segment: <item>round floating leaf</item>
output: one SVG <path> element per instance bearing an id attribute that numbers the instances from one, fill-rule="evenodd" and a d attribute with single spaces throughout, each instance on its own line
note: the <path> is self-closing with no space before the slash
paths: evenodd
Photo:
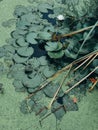
<path id="1" fill-rule="evenodd" d="M 49 57 L 52 58 L 56 59 L 60 58 L 64 55 L 64 51 L 62 50 L 58 52 L 48 52 Z"/>
<path id="2" fill-rule="evenodd" d="M 40 65 L 40 60 L 39 62 L 38 58 L 33 57 L 33 58 L 29 60 L 29 62 L 32 66 L 34 69 L 39 67 Z"/>
<path id="3" fill-rule="evenodd" d="M 20 37 L 21 37 L 21 36 L 18 31 L 19 30 L 16 30 L 12 32 L 11 33 L 12 38 L 17 39 Z"/>
<path id="4" fill-rule="evenodd" d="M 51 84 L 47 86 L 43 89 L 43 91 L 45 94 L 47 96 L 51 98 L 53 97 L 57 90 L 59 86 L 60 85 L 54 84 L 56 85 L 53 84 Z M 63 93 L 63 92 L 61 89 L 60 92 L 58 94 L 60 97 Z"/>
<path id="5" fill-rule="evenodd" d="M 13 76 L 15 80 L 20 80 L 25 79 L 26 76 L 23 70 L 16 70 L 18 71 L 13 71 Z"/>
<path id="6" fill-rule="evenodd" d="M 21 81 L 19 80 L 14 80 L 13 84 L 16 90 L 18 89 L 19 91 L 19 88 L 21 92 L 22 88 L 24 88 L 24 87 Z"/>
<path id="7" fill-rule="evenodd" d="M 50 40 L 51 38 L 51 34 L 49 32 L 45 31 L 41 32 L 38 33 L 38 38 L 41 39 L 46 40 Z"/>
<path id="8" fill-rule="evenodd" d="M 65 106 L 67 111 L 77 111 L 78 109 L 78 107 L 76 103 L 74 103 L 68 95 L 65 95 L 63 98 L 63 103 Z"/>
<path id="9" fill-rule="evenodd" d="M 76 59 L 77 58 L 77 54 L 70 52 L 68 52 L 70 51 L 66 49 L 65 52 L 65 56 L 70 57 L 68 58 Z"/>
<path id="10" fill-rule="evenodd" d="M 28 57 L 22 57 L 17 54 L 13 55 L 13 60 L 17 63 L 23 63 L 27 61 L 28 59 Z"/>
<path id="11" fill-rule="evenodd" d="M 24 78 L 22 82 L 24 85 L 25 86 L 28 88 L 34 88 L 39 87 L 40 84 L 42 80 L 41 75 L 37 75 L 39 74 L 35 75 L 36 76 L 32 79 L 28 78 Z"/>
<path id="12" fill-rule="evenodd" d="M 16 26 L 18 29 L 24 29 L 22 30 L 27 29 L 27 26 L 30 26 L 30 22 L 29 24 L 28 22 L 21 19 L 22 20 L 17 21 Z"/>
<path id="13" fill-rule="evenodd" d="M 37 34 L 33 32 L 31 32 L 27 34 L 26 37 L 26 41 L 29 43 L 33 44 L 37 44 L 37 41 L 35 39 L 37 36 Z"/>
<path id="14" fill-rule="evenodd" d="M 46 52 L 47 51 L 55 51 L 57 48 L 58 47 L 58 43 L 56 42 L 47 42 L 46 44 L 48 45 L 45 45 Z"/>
<path id="15" fill-rule="evenodd" d="M 21 17 L 23 21 L 28 21 L 26 22 L 30 25 L 33 21 L 34 20 L 35 20 L 37 16 L 31 12 L 30 12 L 26 14 Z"/>
<path id="16" fill-rule="evenodd" d="M 16 43 L 20 46 L 28 46 L 28 45 L 27 41 L 26 43 L 24 37 L 21 36 L 21 37 L 17 39 Z"/>
<path id="17" fill-rule="evenodd" d="M 27 104 L 27 100 L 23 100 L 20 104 L 20 111 L 24 114 L 25 114 L 29 113 L 29 109 Z"/>
<path id="18" fill-rule="evenodd" d="M 27 103 L 27 105 L 32 111 L 35 105 L 35 102 L 32 100 L 28 100 Z"/>
<path id="19" fill-rule="evenodd" d="M 14 15 L 18 17 L 22 15 L 27 13 L 28 11 L 26 7 L 22 5 L 17 5 L 14 12 Z"/>
<path id="20" fill-rule="evenodd" d="M 32 31 L 37 33 L 37 31 L 39 31 L 43 29 L 45 27 L 42 25 L 31 24 L 33 25 L 31 27 L 30 25 L 29 32 L 33 32 Z"/>
<path id="21" fill-rule="evenodd" d="M 47 68 L 46 66 L 43 72 L 43 73 L 45 76 L 45 77 L 49 78 L 48 77 L 52 76 L 55 72 L 56 71 L 52 69 L 47 66 Z"/>
<path id="22" fill-rule="evenodd" d="M 38 58 L 38 62 L 39 61 L 41 65 L 47 65 L 48 63 L 47 59 L 46 61 L 46 56 L 40 56 L 42 57 Z"/>
<path id="23" fill-rule="evenodd" d="M 51 110 L 54 115 L 55 115 L 56 119 L 61 120 L 63 116 L 64 116 L 66 112 L 64 108 L 65 107 L 60 106 L 62 105 L 60 104 L 56 101 L 55 101 L 52 106 Z"/>
<path id="24" fill-rule="evenodd" d="M 54 26 L 51 25 L 46 27 L 45 26 L 44 31 L 51 32 L 55 32 L 55 30 Z"/>
<path id="25" fill-rule="evenodd" d="M 31 56 L 33 54 L 34 50 L 33 48 L 29 47 L 20 47 L 17 51 L 17 52 L 20 56 L 27 57 Z"/>
<path id="26" fill-rule="evenodd" d="M 9 52 L 13 54 L 15 53 L 15 48 L 13 46 L 9 45 L 5 45 L 3 46 L 6 52 Z"/>

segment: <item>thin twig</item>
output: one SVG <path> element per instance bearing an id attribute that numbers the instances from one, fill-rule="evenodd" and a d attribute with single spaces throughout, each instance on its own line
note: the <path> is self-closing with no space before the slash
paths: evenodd
<path id="1" fill-rule="evenodd" d="M 94 26 L 93 24 L 92 26 L 86 27 L 82 29 L 75 31 L 71 32 L 71 33 L 59 35 L 60 36 L 54 35 L 54 38 L 53 36 L 54 39 L 51 40 L 53 40 L 56 39 L 55 40 L 60 39 L 65 37 L 69 37 L 76 34 L 80 33 L 84 31 L 86 31 L 93 28 Z M 97 27 L 98 25 L 98 24 L 96 25 Z"/>
<path id="2" fill-rule="evenodd" d="M 95 59 L 98 55 L 98 53 L 96 53 L 96 54 L 88 63 L 83 69 L 83 70 Z"/>
<path id="3" fill-rule="evenodd" d="M 98 69 L 98 65 L 96 68 L 87 75 L 74 85 L 72 87 L 65 91 L 65 94 L 72 90 L 74 88 L 82 82 L 87 78 Z"/>
<path id="4" fill-rule="evenodd" d="M 48 109 L 50 109 L 52 104 L 53 104 L 54 101 L 57 95 L 62 87 L 63 84 L 66 78 L 70 72 L 70 71 L 72 67 L 73 66 L 70 66 L 70 70 L 68 72 L 63 78 L 59 87 L 54 95 L 54 96 L 51 101 L 48 107 Z"/>
<path id="5" fill-rule="evenodd" d="M 83 65 L 94 56 L 92 55 L 91 54 L 88 58 L 77 67 L 72 71 L 75 71 L 81 67 Z"/>

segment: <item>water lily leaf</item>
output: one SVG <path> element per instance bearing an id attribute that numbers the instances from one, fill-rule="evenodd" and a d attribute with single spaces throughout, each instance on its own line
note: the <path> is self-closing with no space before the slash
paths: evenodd
<path id="1" fill-rule="evenodd" d="M 38 7 L 37 7 L 40 12 L 47 13 L 48 12 L 47 7 L 46 8 L 44 4 L 39 4 Z"/>
<path id="2" fill-rule="evenodd" d="M 77 58 L 77 54 L 70 52 L 68 52 L 70 51 L 66 49 L 65 52 L 65 56 L 70 57 L 68 58 L 76 59 Z"/>
<path id="3" fill-rule="evenodd" d="M 55 84 L 51 84 L 47 86 L 43 89 L 44 94 L 48 97 L 52 98 L 56 92 L 59 86 L 60 85 Z M 58 94 L 58 96 L 62 96 L 63 93 L 62 88 Z"/>
<path id="4" fill-rule="evenodd" d="M 61 42 L 56 43 L 58 44 L 58 45 L 55 51 L 57 51 L 61 50 L 63 46 Z"/>
<path id="5" fill-rule="evenodd" d="M 22 57 L 17 54 L 16 54 L 12 56 L 14 57 L 13 58 L 14 62 L 19 63 L 23 63 L 27 61 L 28 59 L 28 57 Z"/>
<path id="6" fill-rule="evenodd" d="M 17 51 L 17 52 L 20 56 L 27 57 L 31 56 L 33 54 L 34 50 L 33 48 L 29 47 L 20 47 Z"/>
<path id="7" fill-rule="evenodd" d="M 39 40 L 40 39 L 47 40 L 51 39 L 51 34 L 49 32 L 45 31 L 41 32 L 39 32 L 38 35 Z"/>
<path id="8" fill-rule="evenodd" d="M 23 88 L 24 87 L 21 81 L 19 80 L 14 80 L 13 84 L 15 88 Z"/>
<path id="9" fill-rule="evenodd" d="M 35 102 L 32 100 L 28 100 L 27 102 L 28 108 L 29 106 L 31 110 L 32 108 L 32 111 L 35 105 Z"/>
<path id="10" fill-rule="evenodd" d="M 57 42 L 47 42 L 46 44 L 48 45 L 45 45 L 46 52 L 47 51 L 55 51 L 56 50 L 58 46 Z"/>
<path id="11" fill-rule="evenodd" d="M 20 37 L 21 37 L 21 36 L 18 31 L 19 30 L 16 30 L 12 32 L 11 33 L 12 38 L 17 39 Z"/>
<path id="12" fill-rule="evenodd" d="M 22 20 L 17 21 L 16 26 L 18 29 L 23 29 L 23 30 L 28 28 L 26 27 L 31 25 L 28 23 L 28 22 L 21 19 Z"/>
<path id="13" fill-rule="evenodd" d="M 17 39 L 16 43 L 20 46 L 28 46 L 28 45 L 27 41 L 26 43 L 24 37 L 21 36 L 21 37 Z"/>
<path id="14" fill-rule="evenodd" d="M 24 114 L 25 114 L 29 113 L 29 109 L 27 104 L 27 100 L 23 100 L 20 104 L 20 111 Z"/>
<path id="15" fill-rule="evenodd" d="M 48 78 L 48 77 L 52 76 L 55 72 L 56 71 L 52 69 L 47 66 L 47 68 L 46 66 L 43 72 L 44 76 Z"/>
<path id="16" fill-rule="evenodd" d="M 32 57 L 34 58 L 29 61 L 32 66 L 34 69 L 39 67 L 40 65 L 40 60 L 39 62 L 38 58 Z"/>
<path id="17" fill-rule="evenodd" d="M 51 25 L 46 27 L 45 26 L 44 31 L 51 32 L 55 32 L 55 30 L 54 26 Z"/>
<path id="18" fill-rule="evenodd" d="M 18 17 L 22 15 L 27 13 L 28 11 L 26 7 L 22 5 L 17 5 L 15 8 L 14 14 L 17 18 Z"/>
<path id="19" fill-rule="evenodd" d="M 46 61 L 46 56 L 40 56 L 42 57 L 38 58 L 38 62 L 39 61 L 41 65 L 47 65 L 48 63 L 47 59 Z"/>
<path id="20" fill-rule="evenodd" d="M 37 75 L 39 74 L 35 75 L 36 76 L 32 79 L 28 78 L 24 78 L 22 82 L 24 85 L 25 86 L 28 88 L 35 88 L 39 86 L 42 80 L 40 79 L 42 79 L 41 76 L 42 75 Z"/>
<path id="21" fill-rule="evenodd" d="M 64 51 L 62 50 L 58 52 L 48 52 L 49 57 L 52 58 L 56 59 L 60 58 L 64 55 Z"/>
<path id="22" fill-rule="evenodd" d="M 14 79 L 16 80 L 20 80 L 25 79 L 26 76 L 23 70 L 18 70 L 20 71 L 14 71 L 12 72 L 13 74 Z"/>
<path id="23" fill-rule="evenodd" d="M 30 12 L 26 14 L 22 16 L 21 15 L 21 19 L 24 21 L 28 21 L 27 22 L 30 26 L 32 22 L 33 24 L 33 19 L 34 21 L 37 17 L 37 15 L 36 15 L 31 12 Z"/>
<path id="24" fill-rule="evenodd" d="M 63 116 L 64 116 L 66 112 L 62 106 L 61 108 L 61 104 L 60 104 L 56 101 L 55 101 L 52 106 L 51 110 L 54 115 L 55 115 L 56 119 L 61 120 Z"/>
<path id="25" fill-rule="evenodd" d="M 15 53 L 15 48 L 13 46 L 9 45 L 5 45 L 3 46 L 6 52 L 9 52 L 13 54 Z"/>
<path id="26" fill-rule="evenodd" d="M 37 31 L 39 31 L 43 29 L 45 27 L 42 25 L 31 24 L 33 25 L 31 27 L 30 25 L 29 32 L 33 32 L 32 31 L 37 33 Z"/>
<path id="27" fill-rule="evenodd" d="M 65 95 L 63 98 L 63 103 L 66 108 L 67 111 L 77 111 L 78 109 L 78 107 L 76 103 L 74 103 L 68 95 Z"/>
<path id="28" fill-rule="evenodd" d="M 37 41 L 35 39 L 37 36 L 37 34 L 33 32 L 31 32 L 27 34 L 26 37 L 26 41 L 29 43 L 33 44 L 37 44 Z"/>

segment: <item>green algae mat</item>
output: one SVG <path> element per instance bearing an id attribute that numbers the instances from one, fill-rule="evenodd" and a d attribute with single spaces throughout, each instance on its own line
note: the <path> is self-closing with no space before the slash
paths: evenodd
<path id="1" fill-rule="evenodd" d="M 94 42 L 98 40 L 96 37 L 98 33 L 97 27 L 98 25 L 98 15 L 94 14 L 97 10 L 96 7 L 97 1 L 92 2 L 93 5 L 91 14 L 86 16 L 85 13 L 89 14 L 91 6 L 90 4 L 90 0 L 85 1 L 81 0 L 82 3 L 80 7 L 79 0 L 74 1 L 60 0 L 51 0 L 48 4 L 46 0 L 13 0 L 15 1 L 9 0 L 1 0 L 0 3 L 0 130 L 58 130 L 97 130 L 98 128 L 98 71 L 98 43 Z M 80 71 L 86 68 L 86 71 Z M 85 4 L 88 8 L 83 7 Z M 80 42 L 82 45 L 78 46 Z M 82 27 L 85 30 L 81 30 Z M 84 22 L 86 24 L 83 26 Z M 88 32 L 83 32 L 86 30 Z M 91 45 L 93 41 L 93 45 Z M 75 79 L 72 77 L 76 77 Z"/>

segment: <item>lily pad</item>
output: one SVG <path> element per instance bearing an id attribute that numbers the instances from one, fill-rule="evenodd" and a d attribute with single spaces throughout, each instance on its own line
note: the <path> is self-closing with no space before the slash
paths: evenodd
<path id="1" fill-rule="evenodd" d="M 55 51 L 56 50 L 58 46 L 57 42 L 47 42 L 45 46 L 46 51 Z"/>
<path id="2" fill-rule="evenodd" d="M 27 13 L 28 11 L 26 7 L 22 5 L 17 5 L 15 9 L 14 14 L 17 18 L 18 17 L 22 15 Z"/>
<path id="3" fill-rule="evenodd" d="M 73 102 L 71 98 L 67 95 L 66 94 L 63 98 L 63 103 L 65 106 L 67 111 L 77 111 L 78 109 L 78 108 L 77 104 Z"/>
<path id="4" fill-rule="evenodd" d="M 55 72 L 55 70 L 50 68 L 48 66 L 46 67 L 45 68 L 43 72 L 44 76 L 47 77 L 47 78 L 52 76 Z"/>
<path id="5" fill-rule="evenodd" d="M 38 38 L 44 40 L 50 40 L 51 38 L 51 34 L 49 32 L 45 31 L 41 32 L 38 33 Z"/>
<path id="6" fill-rule="evenodd" d="M 41 76 L 39 75 L 34 75 L 36 76 L 32 79 L 28 78 L 24 78 L 22 82 L 24 85 L 25 86 L 28 88 L 34 88 L 39 87 L 39 86 L 41 82 Z"/>
<path id="7" fill-rule="evenodd" d="M 17 52 L 20 56 L 27 57 L 31 56 L 33 54 L 34 50 L 33 48 L 29 47 L 20 47 L 17 51 Z"/>
<path id="8" fill-rule="evenodd" d="M 16 43 L 20 46 L 28 46 L 28 45 L 27 41 L 26 43 L 24 37 L 22 36 L 16 40 Z"/>
<path id="9" fill-rule="evenodd" d="M 36 34 L 38 30 L 39 31 L 43 29 L 45 27 L 42 25 L 31 24 L 33 25 L 31 27 L 30 25 L 29 32 L 36 32 Z"/>
<path id="10" fill-rule="evenodd" d="M 29 62 L 35 70 L 37 68 L 40 66 L 40 60 L 39 62 L 38 58 L 33 57 L 33 58 L 29 60 Z"/>
<path id="11" fill-rule="evenodd" d="M 39 61 L 41 65 L 47 65 L 48 63 L 47 58 L 46 60 L 46 56 L 40 56 L 42 57 L 38 58 L 38 62 Z"/>
<path id="12" fill-rule="evenodd" d="M 23 88 L 24 87 L 21 81 L 19 80 L 14 80 L 13 84 L 15 88 Z"/>
<path id="13" fill-rule="evenodd" d="M 13 59 L 15 63 L 23 63 L 27 61 L 28 59 L 28 57 L 22 57 L 17 54 L 15 54 L 14 56 L 13 54 Z"/>
<path id="14" fill-rule="evenodd" d="M 5 45 L 3 46 L 6 52 L 9 52 L 13 54 L 15 53 L 15 48 L 13 46 L 9 45 Z"/>
<path id="15" fill-rule="evenodd" d="M 33 32 L 31 32 L 27 34 L 26 37 L 26 41 L 29 43 L 33 44 L 37 44 L 37 41 L 35 39 L 37 36 L 37 34 Z"/>
<path id="16" fill-rule="evenodd" d="M 60 58 L 64 55 L 64 51 L 62 50 L 58 52 L 48 52 L 49 57 L 52 58 L 56 59 Z"/>
<path id="17" fill-rule="evenodd" d="M 60 85 L 54 84 L 56 85 L 53 84 L 51 84 L 47 86 L 43 89 L 44 94 L 48 97 L 52 98 L 56 92 L 59 86 Z M 58 94 L 60 96 L 64 95 L 63 94 L 62 88 Z"/>
<path id="18" fill-rule="evenodd" d="M 60 106 L 62 105 L 60 104 L 56 101 L 55 101 L 52 106 L 51 110 L 54 115 L 55 115 L 56 119 L 61 120 L 63 116 L 64 116 L 66 112 L 64 108 L 65 107 Z"/>

